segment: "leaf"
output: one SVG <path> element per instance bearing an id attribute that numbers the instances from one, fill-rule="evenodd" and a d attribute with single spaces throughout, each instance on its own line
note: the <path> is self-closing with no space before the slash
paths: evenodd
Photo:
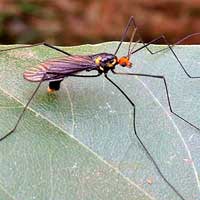
<path id="1" fill-rule="evenodd" d="M 66 78 L 62 83 L 60 91 L 55 94 L 47 94 L 48 83 L 44 83 L 36 95 L 16 131 L 10 136 L 0 143 L 0 199 L 115 199 L 158 199 L 163 200 L 179 198 L 163 180 L 134 135 L 133 124 L 133 110 L 130 104 L 118 90 L 102 76 L 97 78 Z M 163 81 L 145 77 L 115 76 L 109 73 L 109 77 L 119 85 L 133 101 L 136 106 L 136 120 L 137 132 L 158 164 L 160 169 L 172 185 L 187 199 L 194 200 L 199 199 L 200 182 L 199 177 L 200 169 L 199 165 L 200 161 L 200 132 L 190 126 L 169 112 Z M 48 58 L 56 57 L 62 54 L 43 46 L 0 52 L 0 107 L 1 111 L 0 120 L 1 137 L 13 127 L 24 106 L 30 97 L 37 84 L 28 82 L 23 79 L 23 71 Z M 200 106 L 200 80 L 188 79 L 170 51 L 166 51 L 153 55 L 149 54 L 146 50 L 142 50 L 132 56 L 131 60 L 134 66 L 128 71 L 160 75 L 164 75 L 167 81 L 172 107 L 177 113 L 200 128 L 200 121 L 199 116 Z M 199 46 L 179 46 L 174 49 L 183 64 L 191 75 L 200 75 Z M 96 45 L 88 45 L 64 48 L 67 51 L 73 54 L 89 54 L 103 52 L 114 52 L 118 43 L 113 42 Z M 127 55 L 127 45 L 125 44 L 120 50 L 119 55 Z M 152 50 L 164 48 L 164 46 L 151 46 Z M 7 45 L 0 48 L 8 48 Z"/>

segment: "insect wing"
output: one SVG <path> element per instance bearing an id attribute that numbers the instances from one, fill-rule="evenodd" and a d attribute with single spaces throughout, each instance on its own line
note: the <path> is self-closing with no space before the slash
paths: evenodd
<path id="1" fill-rule="evenodd" d="M 44 82 L 46 80 L 54 80 L 61 79 L 71 74 L 73 74 L 86 70 L 91 70 L 96 68 L 97 67 L 95 63 L 91 57 L 89 56 L 79 56 L 75 55 L 77 56 L 68 56 L 60 58 L 52 59 L 47 60 L 32 68 L 25 71 L 23 75 L 26 80 L 34 82 L 39 82 L 43 78 Z"/>

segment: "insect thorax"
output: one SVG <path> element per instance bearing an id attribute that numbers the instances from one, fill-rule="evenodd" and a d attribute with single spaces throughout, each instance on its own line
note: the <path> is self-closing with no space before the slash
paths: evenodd
<path id="1" fill-rule="evenodd" d="M 106 72 L 110 70 L 110 69 L 114 69 L 117 63 L 117 57 L 115 55 L 107 53 L 102 53 L 94 55 L 93 54 L 93 58 L 95 62 L 95 63 L 97 66 L 98 70 L 102 72 Z"/>

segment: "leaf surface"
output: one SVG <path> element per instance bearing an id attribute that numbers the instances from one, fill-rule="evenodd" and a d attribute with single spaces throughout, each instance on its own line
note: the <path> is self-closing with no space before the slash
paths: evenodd
<path id="1" fill-rule="evenodd" d="M 60 91 L 55 94 L 47 94 L 48 83 L 43 83 L 15 132 L 0 144 L 0 197 L 4 199 L 92 199 L 157 199 L 161 200 L 178 199 L 177 195 L 172 190 L 163 180 L 139 143 L 134 135 L 133 122 L 133 108 L 124 96 L 102 76 L 97 78 L 80 78 L 74 77 L 66 78 L 62 83 Z M 168 180 L 186 199 L 195 200 L 200 199 L 200 185 L 199 181 L 200 165 L 200 132 L 178 118 L 169 111 L 164 85 L 162 80 L 144 77 L 119 76 L 108 73 L 109 77 L 121 87 L 136 105 L 136 126 L 138 134 L 158 164 L 160 169 Z M 0 53 L 0 135 L 2 136 L 13 127 L 24 106 L 30 97 L 37 84 L 25 81 L 22 75 L 25 70 L 49 58 L 62 56 L 62 54 L 46 47 L 38 46 L 37 47 L 12 50 Z M 132 56 L 133 67 L 124 71 L 161 75 L 166 76 L 172 106 L 174 111 L 200 128 L 200 92 L 200 79 L 188 79 L 170 51 L 166 51 L 153 55 L 144 49 L 138 52 Z M 191 75 L 200 76 L 200 46 L 179 46 L 174 49 L 182 63 Z M 112 42 L 95 45 L 87 45 L 64 48 L 68 52 L 74 54 L 90 54 L 104 52 L 114 53 L 117 43 Z M 127 54 L 127 46 L 125 43 L 120 50 L 118 56 Z M 165 46 L 150 46 L 153 51 L 163 48 Z M 8 48 L 8 45 L 0 48 Z M 119 66 L 116 70 L 121 71 Z"/>

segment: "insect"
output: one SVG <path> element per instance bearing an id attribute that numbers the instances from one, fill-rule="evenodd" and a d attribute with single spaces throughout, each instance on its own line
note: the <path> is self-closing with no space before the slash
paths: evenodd
<path id="1" fill-rule="evenodd" d="M 167 82 L 164 76 L 159 75 L 155 75 L 135 73 L 124 73 L 116 71 L 116 67 L 119 66 L 128 68 L 132 68 L 132 64 L 130 60 L 131 55 L 145 48 L 152 54 L 154 54 L 164 50 L 169 49 L 173 55 L 179 65 L 187 76 L 192 79 L 200 78 L 200 76 L 196 76 L 194 77 L 189 74 L 181 62 L 176 54 L 173 49 L 173 45 L 171 46 L 168 42 L 164 35 L 161 36 L 147 43 L 144 43 L 137 27 L 135 21 L 133 17 L 131 17 L 122 35 L 121 41 L 113 54 L 105 52 L 91 55 L 72 55 L 58 48 L 48 44 L 47 43 L 37 44 L 36 45 L 43 45 L 50 48 L 60 52 L 66 55 L 61 58 L 49 59 L 41 63 L 35 67 L 27 70 L 23 75 L 26 80 L 33 82 L 38 82 L 38 84 L 24 108 L 16 123 L 14 127 L 11 131 L 0 138 L 0 142 L 4 140 L 16 130 L 25 112 L 31 101 L 39 89 L 41 85 L 44 81 L 49 81 L 49 86 L 48 91 L 52 92 L 60 89 L 60 85 L 65 77 L 76 77 L 85 78 L 83 77 L 93 78 L 104 75 L 105 79 L 109 81 L 112 85 L 118 89 L 120 93 L 124 96 L 133 108 L 133 122 L 134 132 L 140 144 L 154 165 L 160 175 L 163 179 L 174 192 L 183 200 L 186 200 L 179 192 L 168 180 L 164 175 L 160 169 L 158 165 L 139 136 L 136 125 L 136 107 L 134 103 L 126 93 L 108 76 L 108 72 L 111 72 L 116 75 L 134 76 L 151 78 L 156 79 L 162 80 L 165 88 L 165 93 L 170 112 L 198 131 L 200 131 L 200 128 L 195 125 L 184 118 L 175 112 L 171 104 L 168 88 Z M 130 28 L 133 28 L 127 55 L 121 57 L 117 57 L 117 54 L 122 44 L 125 39 Z M 148 48 L 150 44 L 154 43 L 161 40 L 162 40 L 167 44 L 167 48 L 154 52 L 153 52 Z M 133 40 L 136 34 L 140 35 L 138 40 L 144 44 L 140 47 L 135 49 L 133 44 Z M 174 44 L 177 44 L 193 36 L 200 34 L 200 33 L 196 33 L 188 36 Z M 95 74 L 79 74 L 84 71 L 89 72 L 93 71 L 98 72 Z M 24 46 L 13 48 L 12 49 L 20 48 L 28 48 L 34 46 L 34 44 L 30 46 Z M 12 50 L 11 49 L 7 49 L 2 51 Z"/>

